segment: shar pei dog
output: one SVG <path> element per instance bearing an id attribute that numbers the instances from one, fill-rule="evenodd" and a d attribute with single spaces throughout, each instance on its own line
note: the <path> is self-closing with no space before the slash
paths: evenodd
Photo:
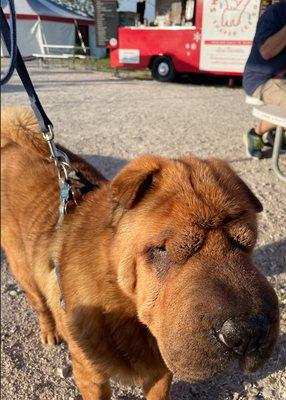
<path id="1" fill-rule="evenodd" d="M 277 296 L 267 280 L 253 263 L 252 254 L 257 238 L 257 213 L 262 211 L 262 204 L 226 162 L 215 158 L 201 159 L 194 157 L 171 159 L 150 155 L 140 157 L 129 163 L 110 182 L 84 160 L 65 149 L 72 166 L 83 174 L 95 187 L 79 197 L 77 206 L 71 205 L 60 228 L 55 228 L 58 216 L 59 190 L 56 167 L 50 158 L 47 143 L 43 140 L 36 121 L 30 110 L 9 108 L 2 113 L 2 244 L 12 271 L 39 316 L 40 336 L 43 343 L 56 344 L 63 338 L 68 344 L 72 359 L 74 377 L 84 400 L 107 400 L 111 398 L 110 378 L 142 385 L 147 400 L 168 400 L 172 376 L 191 382 L 207 380 L 227 369 L 230 363 L 237 362 L 245 373 L 256 371 L 270 356 L 278 336 L 279 318 Z"/>

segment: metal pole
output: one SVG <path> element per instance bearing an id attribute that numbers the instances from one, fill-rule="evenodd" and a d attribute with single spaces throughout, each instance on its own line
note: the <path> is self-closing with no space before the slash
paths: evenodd
<path id="1" fill-rule="evenodd" d="M 282 172 L 279 165 L 279 156 L 282 143 L 283 135 L 283 129 L 281 126 L 277 126 L 276 131 L 275 139 L 273 149 L 272 159 L 272 163 L 273 169 L 278 177 L 283 181 L 286 182 L 286 175 L 282 173 Z"/>

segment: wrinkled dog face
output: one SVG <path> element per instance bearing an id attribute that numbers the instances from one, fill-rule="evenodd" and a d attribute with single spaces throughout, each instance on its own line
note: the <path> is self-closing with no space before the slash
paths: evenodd
<path id="1" fill-rule="evenodd" d="M 193 158 L 172 161 L 153 157 L 142 157 L 129 165 L 116 177 L 112 184 L 117 222 L 114 251 L 118 270 L 118 281 L 121 288 L 136 304 L 140 320 L 147 325 L 156 338 L 165 363 L 177 378 L 192 381 L 208 379 L 225 369 L 232 360 L 237 360 L 246 372 L 252 372 L 259 368 L 271 354 L 278 335 L 279 318 L 276 294 L 265 278 L 252 263 L 251 255 L 257 236 L 256 213 L 262 210 L 260 202 L 230 168 L 224 162 L 212 159 L 204 161 Z"/>

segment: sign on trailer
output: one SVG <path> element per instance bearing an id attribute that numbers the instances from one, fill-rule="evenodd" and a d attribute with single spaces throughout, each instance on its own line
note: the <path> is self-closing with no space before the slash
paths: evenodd
<path id="1" fill-rule="evenodd" d="M 117 6 L 117 0 L 94 0 L 95 15 L 96 27 L 96 42 L 97 46 L 101 46 L 104 47 L 108 44 L 110 39 L 117 36 L 118 19 Z"/>

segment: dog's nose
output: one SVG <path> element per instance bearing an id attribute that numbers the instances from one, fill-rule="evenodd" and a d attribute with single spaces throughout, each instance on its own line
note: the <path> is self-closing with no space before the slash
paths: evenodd
<path id="1" fill-rule="evenodd" d="M 257 315 L 247 320 L 229 319 L 224 323 L 218 334 L 220 341 L 224 343 L 227 347 L 231 349 L 236 353 L 240 355 L 245 355 L 250 353 L 258 349 L 263 343 L 269 331 L 269 327 L 270 325 L 267 317 L 263 315 Z"/>

